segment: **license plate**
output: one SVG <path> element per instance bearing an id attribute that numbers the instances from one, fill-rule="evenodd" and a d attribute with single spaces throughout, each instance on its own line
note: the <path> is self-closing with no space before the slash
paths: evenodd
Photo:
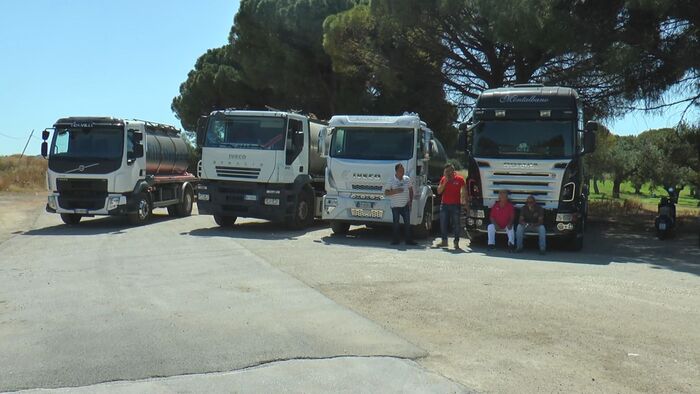
<path id="1" fill-rule="evenodd" d="M 356 202 L 356 207 L 362 209 L 372 209 L 374 204 L 372 202 L 358 201 L 360 202 Z"/>
<path id="2" fill-rule="evenodd" d="M 383 210 L 373 209 L 352 209 L 350 210 L 351 216 L 357 217 L 374 218 L 382 218 L 383 216 Z"/>
<path id="3" fill-rule="evenodd" d="M 255 201 L 257 200 L 257 196 L 255 195 L 250 195 L 248 194 L 244 196 L 244 200 L 249 201 Z"/>
<path id="4" fill-rule="evenodd" d="M 87 214 L 88 210 L 86 209 L 75 209 L 75 213 L 78 214 Z"/>
<path id="5" fill-rule="evenodd" d="M 659 223 L 659 229 L 662 230 L 666 230 L 666 223 Z"/>

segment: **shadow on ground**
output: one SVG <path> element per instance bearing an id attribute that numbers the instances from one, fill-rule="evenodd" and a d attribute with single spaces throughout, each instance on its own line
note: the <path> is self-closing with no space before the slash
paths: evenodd
<path id="1" fill-rule="evenodd" d="M 116 216 L 107 216 L 95 218 L 85 218 L 77 225 L 67 225 L 62 223 L 57 225 L 27 231 L 22 233 L 23 235 L 38 236 L 86 236 L 104 234 L 120 234 L 128 228 L 139 227 L 128 224 L 126 217 Z M 177 219 L 164 214 L 154 214 L 149 221 L 141 226 L 148 226 L 158 223 Z"/>
<path id="2" fill-rule="evenodd" d="M 583 250 L 579 252 L 570 251 L 565 243 L 555 239 L 548 240 L 548 254 L 540 255 L 537 250 L 537 238 L 526 238 L 524 253 L 507 253 L 505 236 L 498 236 L 497 243 L 498 247 L 494 250 L 488 250 L 485 237 L 476 237 L 472 240 L 465 239 L 460 242 L 463 249 L 453 250 L 451 238 L 449 243 L 450 247 L 442 250 L 448 253 L 481 253 L 499 257 L 557 263 L 608 265 L 612 263 L 634 263 L 647 264 L 657 269 L 666 269 L 700 275 L 700 247 L 698 247 L 698 235 L 695 229 L 688 233 L 680 233 L 674 238 L 661 241 L 656 238 L 652 226 L 626 225 L 601 221 L 589 221 Z M 344 236 L 334 235 L 326 235 L 315 241 L 329 245 L 340 245 L 366 248 L 370 247 L 387 249 L 396 248 L 400 250 L 413 249 L 441 249 L 434 246 L 439 234 L 434 234 L 426 240 L 418 240 L 419 246 L 389 245 L 391 238 L 391 229 L 382 227 L 373 229 L 362 227 L 355 227 Z"/>
<path id="3" fill-rule="evenodd" d="M 300 230 L 294 230 L 286 229 L 283 224 L 272 222 L 255 222 L 249 222 L 237 223 L 230 227 L 224 227 L 214 226 L 207 228 L 201 228 L 181 233 L 181 235 L 186 235 L 202 237 L 221 237 L 258 240 L 295 240 L 304 235 L 310 232 L 322 229 L 327 228 L 327 224 L 317 220 L 311 227 Z"/>

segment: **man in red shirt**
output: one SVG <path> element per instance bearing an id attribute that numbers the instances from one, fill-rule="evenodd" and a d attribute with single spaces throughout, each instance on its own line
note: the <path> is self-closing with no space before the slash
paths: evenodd
<path id="1" fill-rule="evenodd" d="M 438 247 L 447 247 L 448 229 L 448 225 L 451 220 L 454 233 L 454 248 L 459 250 L 459 237 L 461 233 L 460 218 L 461 208 L 462 204 L 466 205 L 464 198 L 466 198 L 465 181 L 463 177 L 456 173 L 453 164 L 447 164 L 444 168 L 444 173 L 437 189 L 438 194 L 441 194 L 440 219 L 442 240 Z"/>
<path id="2" fill-rule="evenodd" d="M 505 190 L 499 190 L 499 200 L 491 207 L 490 216 L 491 224 L 489 224 L 487 228 L 488 238 L 488 245 L 489 249 L 495 249 L 495 236 L 497 230 L 505 230 L 508 238 L 508 250 L 513 251 L 515 247 L 514 242 L 514 229 L 515 211 L 514 207 L 510 202 L 508 198 L 509 191 Z"/>

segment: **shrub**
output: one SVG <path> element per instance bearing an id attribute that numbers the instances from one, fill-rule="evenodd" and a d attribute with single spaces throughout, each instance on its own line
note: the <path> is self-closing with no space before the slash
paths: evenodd
<path id="1" fill-rule="evenodd" d="M 44 158 L 27 156 L 20 158 L 19 154 L 11 156 L 0 156 L 0 191 L 33 191 L 46 189 L 46 180 L 47 162 Z"/>

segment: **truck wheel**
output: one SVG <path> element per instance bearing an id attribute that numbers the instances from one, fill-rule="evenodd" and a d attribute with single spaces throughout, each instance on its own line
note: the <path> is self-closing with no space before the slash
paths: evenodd
<path id="1" fill-rule="evenodd" d="M 218 226 L 223 227 L 232 227 L 234 224 L 237 218 L 236 216 L 230 216 L 214 215 L 214 220 Z"/>
<path id="2" fill-rule="evenodd" d="M 82 216 L 78 214 L 60 214 L 60 216 L 63 222 L 67 225 L 78 225 L 81 220 Z"/>
<path id="3" fill-rule="evenodd" d="M 312 225 L 314 217 L 314 203 L 313 194 L 307 190 L 302 190 L 298 197 L 294 207 L 294 215 L 291 220 L 288 220 L 287 224 L 289 228 L 296 230 L 306 228 Z"/>
<path id="4" fill-rule="evenodd" d="M 332 232 L 337 235 L 345 235 L 349 231 L 350 225 L 350 224 L 342 222 L 334 221 L 333 220 L 330 224 Z"/>
<path id="5" fill-rule="evenodd" d="M 189 187 L 186 187 L 185 191 L 183 195 L 182 200 L 179 204 L 173 207 L 177 217 L 186 217 L 191 215 L 194 198 L 193 190 Z"/>
<path id="6" fill-rule="evenodd" d="M 136 204 L 137 212 L 129 213 L 127 216 L 129 223 L 133 225 L 139 225 L 145 223 L 150 218 L 152 211 L 150 200 L 146 194 L 139 194 L 135 196 L 136 200 Z"/>
<path id="7" fill-rule="evenodd" d="M 433 222 L 433 213 L 431 209 L 432 207 L 429 200 L 425 205 L 421 223 L 418 225 L 412 227 L 412 232 L 414 237 L 420 239 L 425 239 L 431 234 Z"/>

